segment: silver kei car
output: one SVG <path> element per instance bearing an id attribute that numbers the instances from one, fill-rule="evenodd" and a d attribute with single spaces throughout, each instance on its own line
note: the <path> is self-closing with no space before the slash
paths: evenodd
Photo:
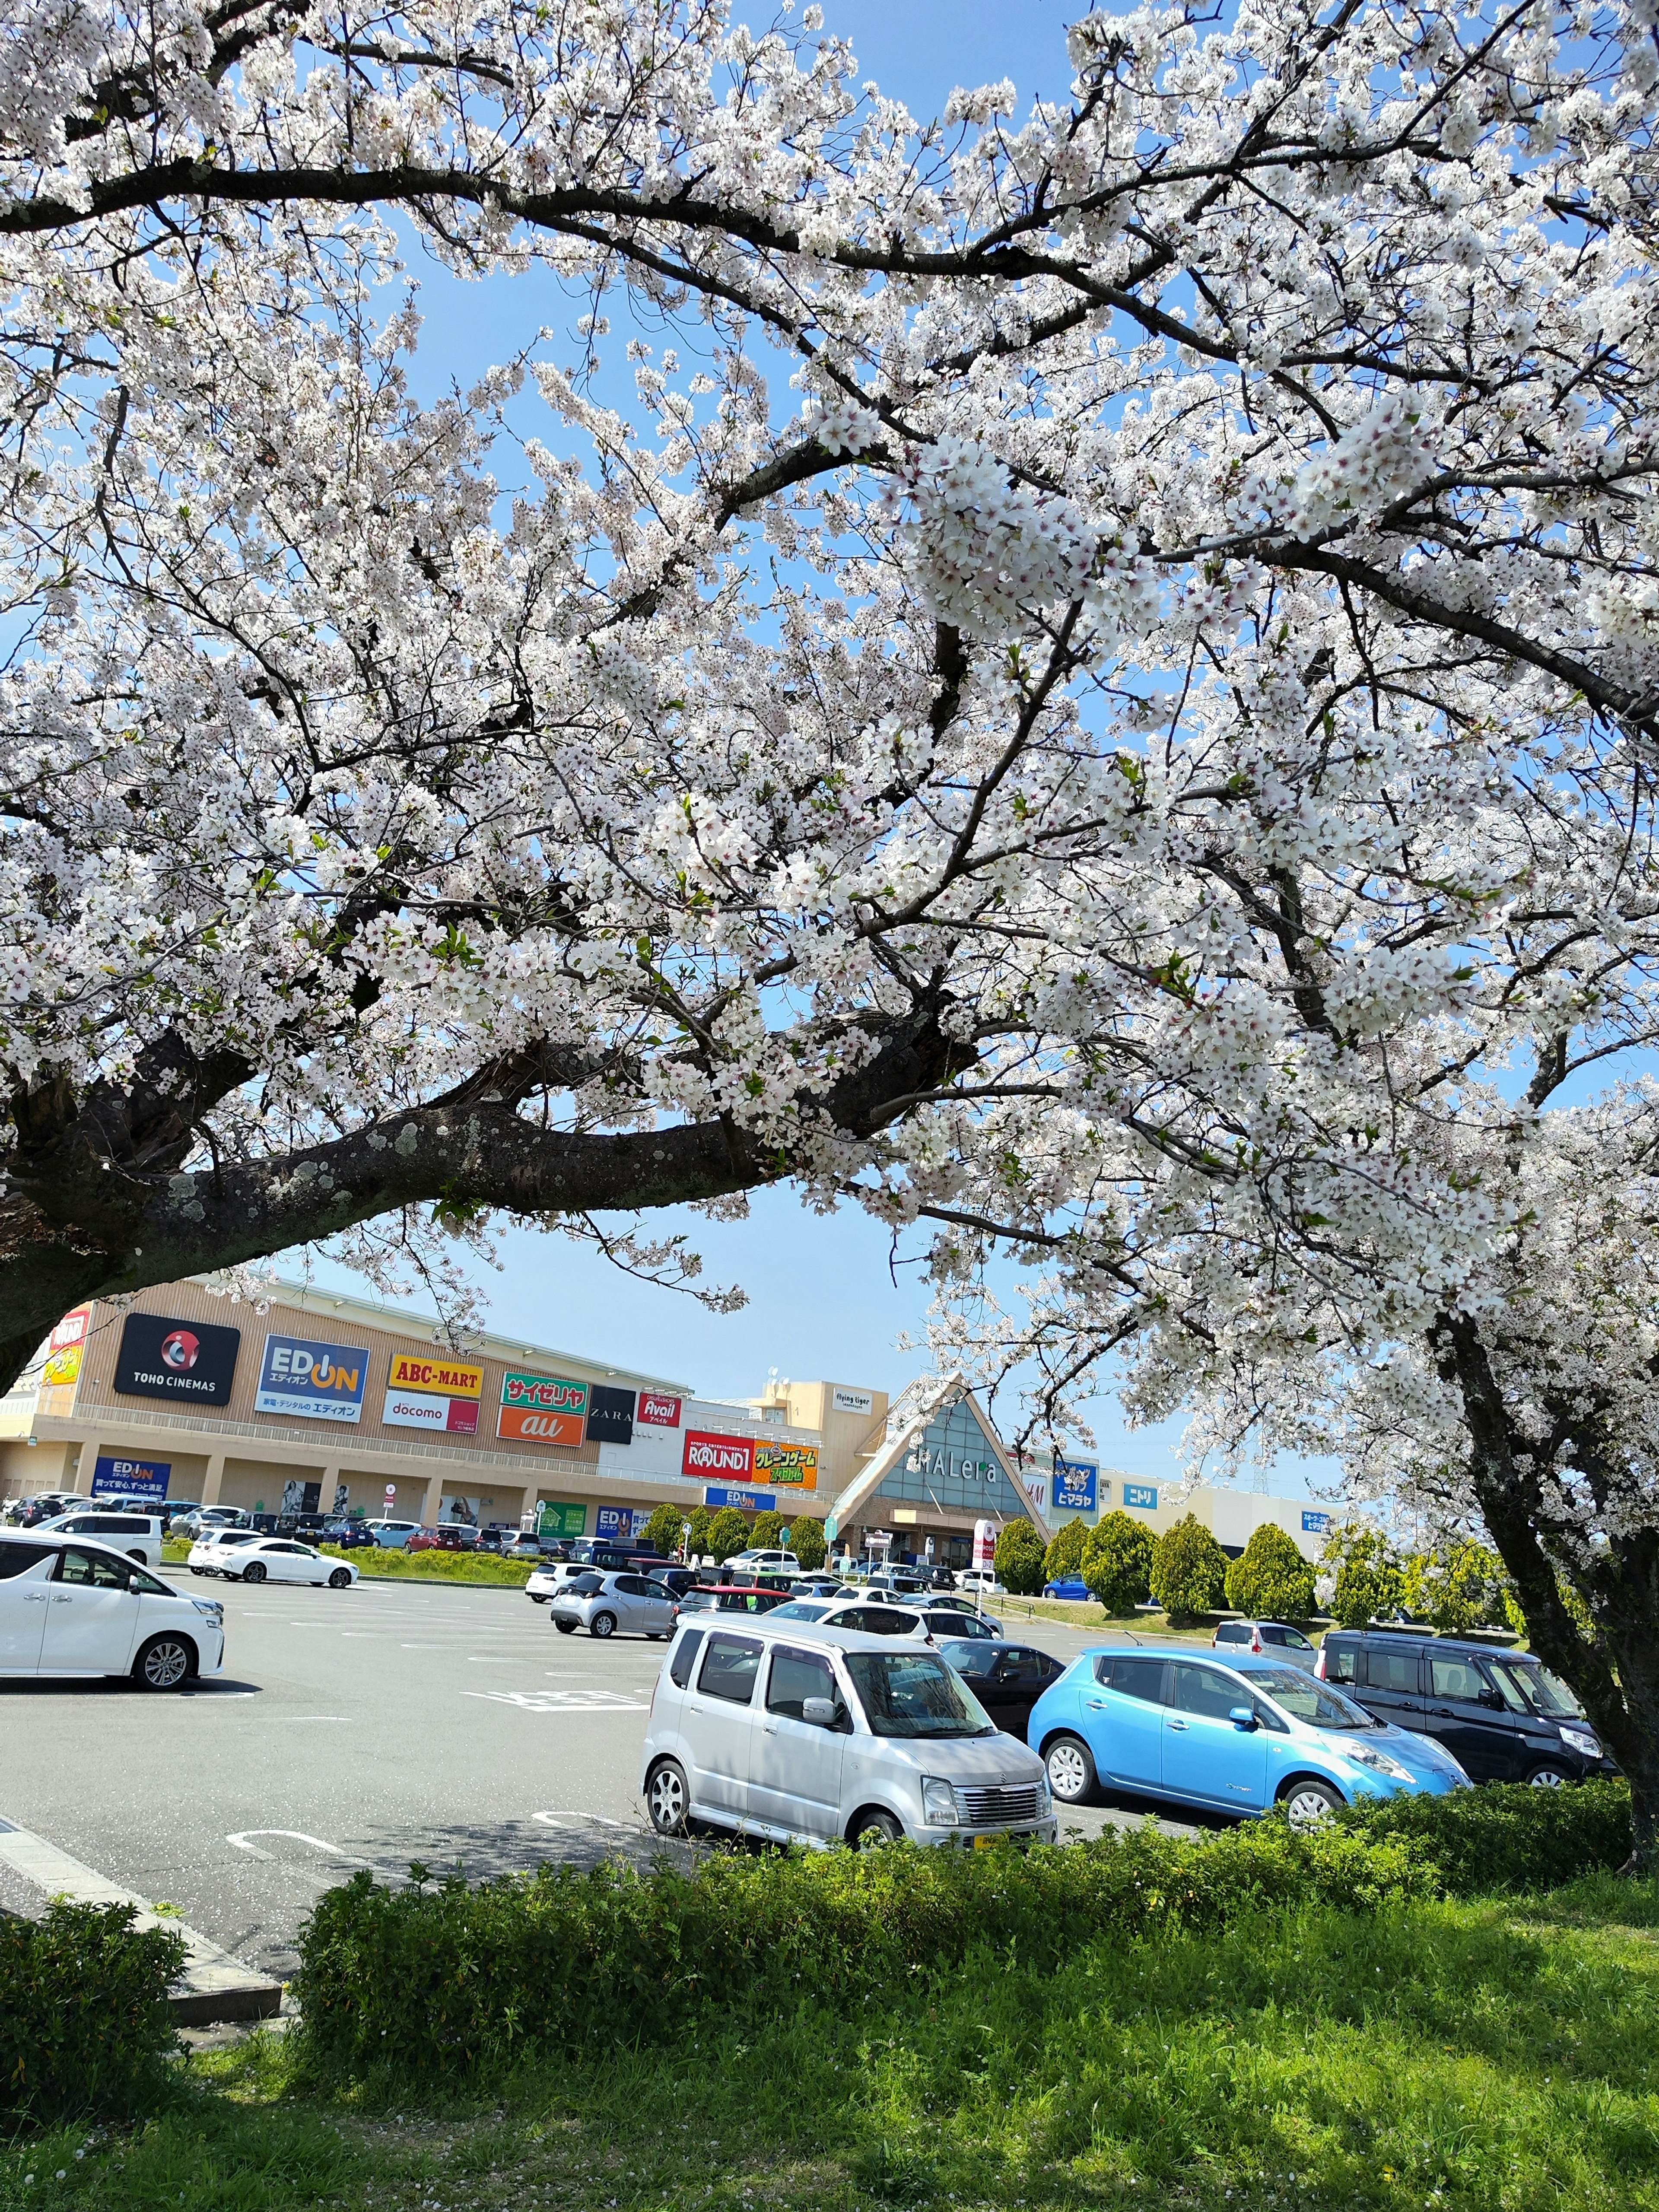
<path id="1" fill-rule="evenodd" d="M 593 1638 L 606 1638 L 619 1632 L 641 1634 L 653 1640 L 665 1639 L 673 1632 L 676 1608 L 672 1592 L 641 1574 L 588 1569 L 569 1578 L 549 1597 L 549 1612 L 554 1626 L 566 1635 L 585 1627 Z"/>
<path id="2" fill-rule="evenodd" d="M 703 1616 L 682 1623 L 655 1689 L 643 1753 L 641 1784 L 652 1826 L 662 1836 L 678 1835 L 693 1819 L 775 1841 L 821 1846 L 908 1839 L 935 1847 L 980 1848 L 1000 1839 L 1054 1842 L 1057 1832 L 1046 1771 L 1036 1753 L 996 1727 L 963 1681 L 935 1651 L 907 1640 L 836 1628 L 829 1623 Z"/>

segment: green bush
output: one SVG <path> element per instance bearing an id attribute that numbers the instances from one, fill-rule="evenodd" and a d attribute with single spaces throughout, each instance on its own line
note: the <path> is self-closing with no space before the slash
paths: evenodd
<path id="1" fill-rule="evenodd" d="M 767 1510 L 757 1514 L 749 1529 L 747 1539 L 748 1545 L 757 1547 L 780 1547 L 785 1521 L 784 1516 L 775 1510 Z"/>
<path id="2" fill-rule="evenodd" d="M 1228 1564 L 1224 1581 L 1227 1605 L 1249 1617 L 1296 1620 L 1308 1618 L 1313 1613 L 1315 1599 L 1315 1571 L 1288 1533 L 1275 1524 L 1264 1522 L 1254 1531 L 1241 1558 Z"/>
<path id="3" fill-rule="evenodd" d="M 296 2063 L 315 2083 L 464 2076 L 521 2058 L 675 2039 L 701 2017 L 734 2005 L 752 2019 L 787 2012 L 805 1991 L 829 2002 L 871 1989 L 916 1988 L 915 1977 L 951 1969 L 980 1947 L 1012 1967 L 1050 1972 L 1098 1937 L 1118 1942 L 1162 1931 L 1221 1929 L 1251 1911 L 1322 1905 L 1365 1913 L 1414 1899 L 1563 1881 L 1617 1862 L 1629 1847 L 1628 1797 L 1622 1784 L 1597 1784 L 1553 1792 L 1512 1788 L 1401 1799 L 1297 1832 L 1279 1816 L 1198 1838 L 1176 1838 L 1148 1826 L 1055 1848 L 968 1853 L 898 1845 L 876 1851 L 714 1856 L 698 1870 L 549 1868 L 469 1889 L 459 1876 L 439 1886 L 388 1890 L 365 1872 L 322 1897 L 301 1936 Z"/>
<path id="4" fill-rule="evenodd" d="M 688 1516 L 691 1532 L 687 1547 L 689 1558 L 700 1559 L 711 1554 L 711 1533 L 714 1516 L 706 1504 L 699 1504 L 692 1509 Z"/>
<path id="5" fill-rule="evenodd" d="M 1399 1559 L 1382 1532 L 1369 1523 L 1356 1522 L 1338 1524 L 1330 1533 L 1321 1557 L 1321 1570 L 1334 1577 L 1329 1610 L 1339 1626 L 1363 1629 L 1371 1620 L 1393 1613 L 1402 1602 L 1402 1575 Z"/>
<path id="6" fill-rule="evenodd" d="M 163 1929 L 134 1930 L 134 1907 L 58 1903 L 39 1921 L 0 1914 L 0 2126 L 38 2126 L 67 2118 L 131 2118 L 155 2100 L 177 2042 L 167 2001 L 169 1984 L 182 1970 L 185 1949 L 179 1936 Z"/>
<path id="7" fill-rule="evenodd" d="M 655 1508 L 641 1532 L 641 1540 L 667 1556 L 672 1556 L 679 1551 L 686 1516 L 678 1507 L 665 1502 Z"/>
<path id="8" fill-rule="evenodd" d="M 1040 1592 L 1043 1583 L 1044 1547 L 1041 1538 L 1031 1523 L 1024 1519 L 1008 1523 L 998 1534 L 994 1556 L 995 1574 L 1011 1594 L 1027 1595 Z"/>
<path id="9" fill-rule="evenodd" d="M 718 1561 L 723 1562 L 747 1547 L 749 1540 L 749 1523 L 745 1516 L 737 1508 L 726 1506 L 715 1512 L 709 1528 L 708 1549 Z"/>
<path id="10" fill-rule="evenodd" d="M 1091 1531 L 1080 1517 L 1074 1516 L 1058 1530 L 1048 1547 L 1043 1561 L 1043 1577 L 1046 1583 L 1080 1574 L 1085 1548 Z"/>
<path id="11" fill-rule="evenodd" d="M 1120 1509 L 1102 1518 L 1089 1534 L 1081 1563 L 1082 1577 L 1109 1614 L 1127 1614 L 1149 1597 L 1155 1540 L 1149 1528 Z"/>
<path id="12" fill-rule="evenodd" d="M 1214 1535 L 1190 1513 L 1176 1522 L 1154 1545 L 1150 1579 L 1152 1595 L 1163 1606 L 1173 1622 L 1187 1621 L 1218 1607 L 1224 1597 L 1227 1559 Z"/>
<path id="13" fill-rule="evenodd" d="M 1426 1621 L 1442 1633 L 1462 1634 L 1482 1626 L 1504 1625 L 1507 1577 L 1497 1554 L 1477 1543 L 1467 1542 L 1413 1556 L 1406 1564 L 1401 1578 L 1401 1600 L 1414 1619 Z"/>
<path id="14" fill-rule="evenodd" d="M 363 1547 L 347 1551 L 325 1543 L 317 1547 L 318 1551 L 355 1565 L 363 1577 L 437 1580 L 522 1589 L 535 1569 L 536 1561 L 504 1559 L 490 1553 L 425 1551 L 411 1554 L 404 1551 Z"/>
<path id="15" fill-rule="evenodd" d="M 799 1515 L 791 1521 L 789 1548 L 793 1551 L 803 1569 L 811 1570 L 823 1567 L 827 1555 L 827 1546 L 822 1522 L 808 1516 Z"/>

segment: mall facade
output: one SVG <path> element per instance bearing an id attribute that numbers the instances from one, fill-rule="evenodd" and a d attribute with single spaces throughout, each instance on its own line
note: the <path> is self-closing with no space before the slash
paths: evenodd
<path id="1" fill-rule="evenodd" d="M 1158 1529 L 1195 1510 L 1231 1551 L 1261 1518 L 1276 1518 L 1314 1552 L 1297 1502 L 1150 1485 L 1081 1461 L 1019 1463 L 961 1379 L 917 1381 L 895 1400 L 869 1385 L 773 1380 L 754 1400 L 703 1399 L 684 1382 L 489 1332 L 459 1339 L 404 1310 L 299 1285 L 278 1284 L 263 1306 L 233 1302 L 188 1279 L 146 1291 L 127 1305 L 94 1303 L 67 1314 L 0 1407 L 0 1498 L 52 1492 L 166 1498 L 264 1511 L 344 1511 L 418 1522 L 537 1526 L 550 1535 L 629 1537 L 659 1504 L 736 1506 L 820 1520 L 835 1551 L 969 1564 L 976 1525 L 1028 1518 L 1045 1540 L 1075 1513 L 1089 1522 L 1121 1505 Z"/>

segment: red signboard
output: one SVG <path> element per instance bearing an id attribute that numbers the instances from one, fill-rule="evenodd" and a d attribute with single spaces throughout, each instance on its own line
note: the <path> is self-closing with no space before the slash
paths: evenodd
<path id="1" fill-rule="evenodd" d="M 636 1420 L 640 1425 L 678 1428 L 681 1424 L 683 1400 L 678 1396 L 666 1396 L 647 1390 L 641 1390 L 639 1395 Z"/>
<path id="2" fill-rule="evenodd" d="M 703 1480 L 749 1481 L 753 1473 L 754 1443 L 750 1438 L 696 1431 L 686 1432 L 682 1467 L 684 1474 Z"/>

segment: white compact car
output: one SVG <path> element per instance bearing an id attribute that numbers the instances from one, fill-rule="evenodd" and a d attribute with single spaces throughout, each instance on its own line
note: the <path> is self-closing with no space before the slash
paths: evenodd
<path id="1" fill-rule="evenodd" d="M 780 1841 L 826 1845 L 909 1839 L 928 1845 L 981 1847 L 1001 1837 L 1054 1843 L 1058 1833 L 1046 1771 L 1036 1753 L 997 1729 L 963 1680 L 934 1652 L 909 1641 L 764 1616 L 728 1626 L 716 1614 L 683 1623 L 654 1691 L 642 1759 L 641 1788 L 653 1829 L 668 1837 L 696 1820 Z"/>
<path id="2" fill-rule="evenodd" d="M 581 1563 L 571 1561 L 546 1561 L 533 1570 L 526 1585 L 527 1594 L 535 1603 L 545 1603 L 576 1577 L 597 1571 Z"/>
<path id="3" fill-rule="evenodd" d="M 104 1542 L 71 1540 L 39 1528 L 0 1536 L 0 1676 L 129 1676 L 146 1689 L 176 1690 L 194 1677 L 217 1677 L 223 1668 L 223 1607 L 219 1602 L 180 1593 Z"/>
<path id="4" fill-rule="evenodd" d="M 121 1552 L 126 1557 L 150 1568 L 160 1566 L 164 1532 L 160 1516 L 100 1509 L 94 1504 L 39 1522 L 33 1533 L 87 1537 Z"/>
<path id="5" fill-rule="evenodd" d="M 220 1547 L 215 1571 L 247 1584 L 273 1582 L 322 1584 L 338 1589 L 348 1588 L 358 1580 L 358 1569 L 349 1562 L 320 1553 L 315 1548 L 289 1539 L 259 1534 L 251 1542 Z"/>
<path id="6" fill-rule="evenodd" d="M 194 1575 L 234 1574 L 234 1554 L 239 1547 L 261 1541 L 261 1532 L 253 1529 L 218 1527 L 205 1529 L 192 1544 L 186 1564 Z"/>

